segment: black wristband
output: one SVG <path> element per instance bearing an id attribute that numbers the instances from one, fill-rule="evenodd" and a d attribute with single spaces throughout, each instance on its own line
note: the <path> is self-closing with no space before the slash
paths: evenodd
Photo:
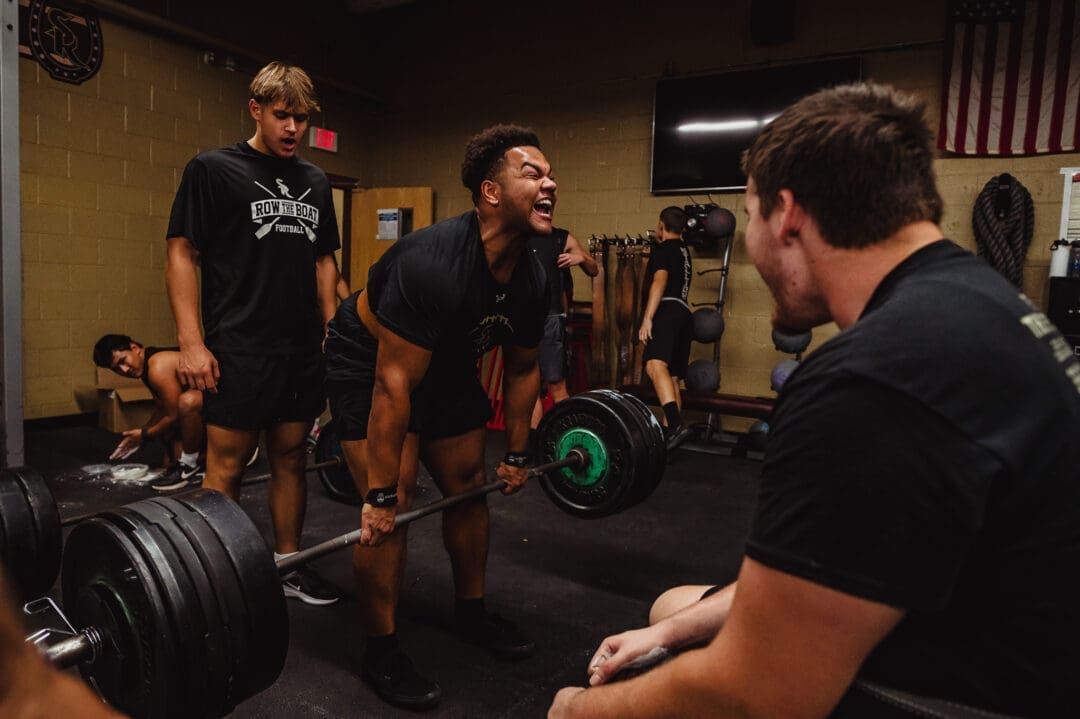
<path id="1" fill-rule="evenodd" d="M 528 466 L 530 458 L 528 454 L 529 453 L 507 452 L 503 459 L 503 464 L 514 467 L 521 468 Z"/>
<path id="2" fill-rule="evenodd" d="M 140 434 L 141 442 L 145 442 L 148 438 L 148 433 L 146 427 L 141 427 L 140 430 Z"/>
<path id="3" fill-rule="evenodd" d="M 376 488 L 370 489 L 365 498 L 365 503 L 369 504 L 374 507 L 383 508 L 396 506 L 398 502 L 397 489 L 397 483 L 388 487 Z"/>

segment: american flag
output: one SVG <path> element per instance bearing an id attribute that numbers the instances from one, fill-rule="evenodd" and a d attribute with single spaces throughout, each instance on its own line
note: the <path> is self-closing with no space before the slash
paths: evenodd
<path id="1" fill-rule="evenodd" d="M 949 5 L 945 39 L 943 88 L 938 148 L 965 155 L 1024 155 L 1077 150 L 1080 145 L 1080 20 L 1076 0 L 953 0 Z"/>

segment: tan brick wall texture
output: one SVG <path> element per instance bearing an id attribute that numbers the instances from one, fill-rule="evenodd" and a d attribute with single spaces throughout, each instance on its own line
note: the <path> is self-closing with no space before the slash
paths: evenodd
<path id="1" fill-rule="evenodd" d="M 165 234 L 173 197 L 185 164 L 199 152 L 250 137 L 253 126 L 246 109 L 250 75 L 205 65 L 202 50 L 170 42 L 116 23 L 103 22 L 106 51 L 100 72 L 80 86 L 54 81 L 30 59 L 20 58 L 20 114 L 24 324 L 25 416 L 29 419 L 93 411 L 96 401 L 91 350 L 98 337 L 109 332 L 128 334 L 146 344 L 175 344 L 175 330 L 164 287 Z M 304 155 L 329 172 L 357 177 L 360 168 L 359 122 L 348 122 L 354 130 L 335 156 L 309 149 Z M 323 114 L 343 123 L 354 111 L 323 95 Z"/>
<path id="2" fill-rule="evenodd" d="M 517 122 L 537 128 L 560 186 L 556 222 L 584 241 L 592 234 L 639 234 L 655 227 L 658 211 L 669 204 L 687 204 L 684 196 L 654 196 L 648 191 L 653 90 L 660 71 L 695 72 L 879 48 L 862 52 L 864 76 L 918 93 L 928 101 L 928 122 L 936 132 L 940 89 L 943 4 L 937 0 L 912 0 L 901 7 L 883 5 L 870 14 L 855 0 L 798 3 L 797 41 L 773 48 L 754 47 L 746 36 L 745 3 L 717 4 L 701 22 L 712 42 L 651 43 L 653 9 L 621 17 L 619 37 L 643 39 L 605 42 L 581 29 L 596 19 L 586 14 L 541 58 L 520 59 L 510 46 L 521 41 L 513 33 L 486 38 L 485 51 L 431 61 L 357 65 L 399 93 L 370 117 L 345 103 L 325 103 L 330 127 L 342 132 L 342 152 L 336 156 L 307 151 L 306 156 L 329 171 L 360 178 L 363 186 L 432 186 L 436 193 L 436 219 L 445 219 L 472 206 L 458 176 L 462 149 L 469 135 L 495 122 Z M 88 410 L 81 388 L 92 385 L 91 345 L 105 331 L 124 331 L 146 342 L 172 342 L 175 335 L 162 280 L 166 219 L 181 168 L 196 152 L 249 136 L 251 125 L 244 110 L 248 76 L 204 66 L 200 51 L 106 22 L 107 59 L 97 77 L 78 87 L 53 81 L 29 60 L 21 60 L 22 214 L 25 259 L 26 417 L 35 418 Z M 1030 190 L 1036 207 L 1035 236 L 1028 256 L 1024 290 L 1045 307 L 1049 245 L 1058 232 L 1062 180 L 1058 168 L 1080 165 L 1080 154 L 1023 158 L 940 158 L 935 164 L 946 205 L 943 231 L 964 246 L 974 250 L 971 216 L 975 196 L 992 176 L 1009 171 Z M 711 199 L 735 212 L 738 224 L 725 304 L 726 331 L 721 343 L 721 392 L 772 397 L 768 372 L 784 356 L 773 349 L 769 335 L 770 296 L 744 254 L 742 194 L 714 194 Z M 691 301 L 715 301 L 720 277 L 716 273 L 694 278 Z M 449 8 L 443 18 L 436 7 L 427 32 L 465 22 Z M 590 299 L 591 287 L 577 271 L 576 298 Z M 827 326 L 816 330 L 811 350 L 837 331 Z M 697 257 L 696 270 L 719 266 L 717 257 Z M 711 346 L 695 345 L 693 358 L 711 357 Z M 514 72 L 529 76 L 527 82 L 514 82 Z M 487 63 L 502 55 L 517 61 Z"/>

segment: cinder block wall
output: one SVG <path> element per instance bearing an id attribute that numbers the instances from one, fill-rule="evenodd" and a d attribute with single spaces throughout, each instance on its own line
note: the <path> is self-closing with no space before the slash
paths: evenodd
<path id="1" fill-rule="evenodd" d="M 92 411 L 96 405 L 91 349 L 96 339 L 106 332 L 126 333 L 145 343 L 176 344 L 176 334 L 164 287 L 165 234 L 174 193 L 186 162 L 201 151 L 249 138 L 254 128 L 246 109 L 251 74 L 206 66 L 201 49 L 171 42 L 112 22 L 103 22 L 104 61 L 97 75 L 79 86 L 53 80 L 32 59 L 20 58 L 20 129 L 24 303 L 25 415 L 28 419 Z M 351 105 L 322 91 L 324 115 L 332 110 L 336 129 L 351 128 L 343 137 L 338 156 L 310 149 L 303 154 L 330 172 L 359 177 L 362 122 Z"/>
<path id="2" fill-rule="evenodd" d="M 824 0 L 797 4 L 795 41 L 771 47 L 754 46 L 749 37 L 749 3 L 675 3 L 631 9 L 612 2 L 595 2 L 576 7 L 574 27 L 559 27 L 536 52 L 522 52 L 518 34 L 483 34 L 450 11 L 427 24 L 457 38 L 457 46 L 483 45 L 480 56 L 440 57 L 440 62 L 380 68 L 386 84 L 408 89 L 376 130 L 381 141 L 370 161 L 374 185 L 432 185 L 437 193 L 437 220 L 471 207 L 458 175 L 462 147 L 469 134 L 496 122 L 516 121 L 537 128 L 560 188 L 555 222 L 585 241 L 592 234 L 638 234 L 655 227 L 659 211 L 668 204 L 687 205 L 686 196 L 654 196 L 649 190 L 652 106 L 656 78 L 663 72 L 691 73 L 764 62 L 780 63 L 832 54 L 860 54 L 865 77 L 918 93 L 928 102 L 927 121 L 936 133 L 940 105 L 944 3 L 937 0 L 914 0 L 901 6 L 877 5 L 872 13 L 855 0 Z M 1008 171 L 1029 189 L 1036 207 L 1035 235 L 1026 261 L 1025 291 L 1045 307 L 1050 242 L 1057 236 L 1061 207 L 1061 167 L 1080 164 L 1080 154 L 1060 154 L 1029 158 L 938 159 L 935 166 L 946 203 L 944 234 L 974 251 L 971 217 L 975 198 L 989 178 Z M 772 397 L 769 378 L 772 367 L 786 356 L 773 349 L 770 336 L 771 297 L 744 252 L 743 194 L 713 194 L 711 200 L 734 211 L 738 224 L 725 304 L 726 329 L 720 351 L 721 392 Z M 691 302 L 716 301 L 720 274 L 693 278 Z M 576 270 L 575 298 L 590 299 L 592 285 Z M 811 350 L 836 332 L 835 325 L 816 329 Z M 716 254 L 695 258 L 695 270 L 720 266 Z M 496 22 L 514 27 L 514 9 L 503 7 Z M 694 343 L 693 358 L 712 358 L 712 347 Z M 478 7 L 468 22 L 487 15 Z M 611 32 L 611 18 L 618 16 L 618 32 Z M 420 32 L 417 43 L 436 42 Z"/>

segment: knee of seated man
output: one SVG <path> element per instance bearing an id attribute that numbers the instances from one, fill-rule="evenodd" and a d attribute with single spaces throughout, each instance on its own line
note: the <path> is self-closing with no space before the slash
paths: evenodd
<path id="1" fill-rule="evenodd" d="M 202 397 L 202 392 L 199 390 L 186 390 L 179 395 L 178 406 L 179 412 L 181 416 L 188 416 L 201 414 L 203 402 Z"/>

